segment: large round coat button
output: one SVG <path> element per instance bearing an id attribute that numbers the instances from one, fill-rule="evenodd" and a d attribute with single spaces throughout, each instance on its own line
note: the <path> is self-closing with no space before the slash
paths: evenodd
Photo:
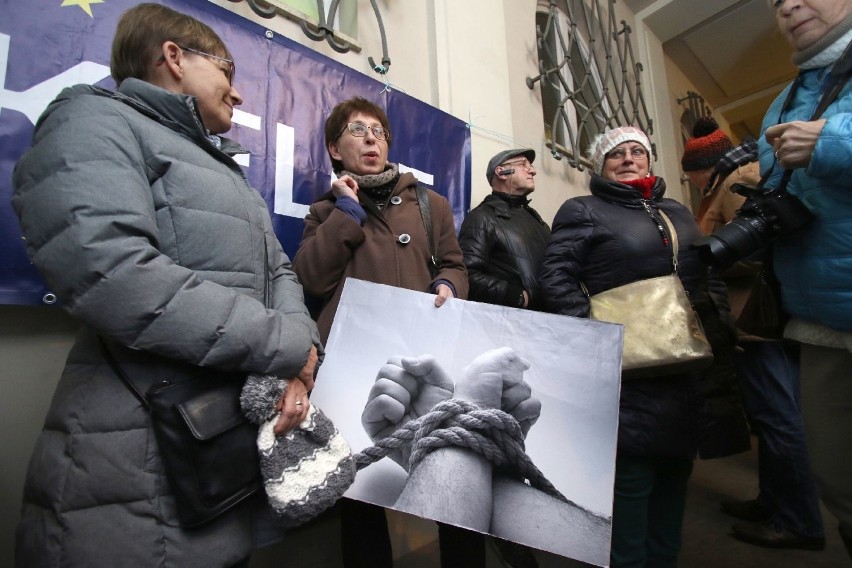
<path id="1" fill-rule="evenodd" d="M 406 233 L 402 233 L 404 234 L 399 235 L 398 240 L 400 243 L 404 245 L 409 243 L 411 239 L 410 235 Z"/>
<path id="2" fill-rule="evenodd" d="M 394 205 L 398 205 L 402 202 L 402 198 L 397 195 L 392 197 L 391 196 L 390 203 Z"/>

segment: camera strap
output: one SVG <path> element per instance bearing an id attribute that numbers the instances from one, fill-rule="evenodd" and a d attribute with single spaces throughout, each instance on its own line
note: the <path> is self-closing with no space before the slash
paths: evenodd
<path id="1" fill-rule="evenodd" d="M 850 42 L 839 59 L 834 64 L 829 73 L 829 79 L 810 121 L 818 120 L 827 108 L 838 96 L 852 75 L 852 42 Z M 793 83 L 785 99 L 779 114 L 779 124 L 781 123 L 783 115 L 789 110 L 796 92 L 802 81 L 801 73 Z M 785 170 L 779 183 L 778 189 L 784 192 L 794 170 Z M 777 162 L 777 158 L 768 171 L 760 179 L 758 187 L 763 187 L 773 171 Z"/>

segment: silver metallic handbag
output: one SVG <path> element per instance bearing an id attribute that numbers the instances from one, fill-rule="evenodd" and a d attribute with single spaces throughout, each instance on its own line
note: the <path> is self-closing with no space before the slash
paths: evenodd
<path id="1" fill-rule="evenodd" d="M 677 259 L 678 245 L 677 234 L 670 220 L 663 212 L 659 212 L 671 234 L 674 270 L 672 274 L 634 282 L 590 296 L 590 317 L 595 320 L 623 324 L 624 334 L 622 357 L 622 379 L 662 376 L 700 370 L 709 366 L 713 360 L 712 350 L 697 316 L 677 274 Z"/>

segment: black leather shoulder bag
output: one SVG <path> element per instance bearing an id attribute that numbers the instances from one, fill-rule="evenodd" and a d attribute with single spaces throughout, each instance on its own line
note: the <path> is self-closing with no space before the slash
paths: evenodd
<path id="1" fill-rule="evenodd" d="M 162 382 L 154 384 L 144 395 L 122 369 L 103 338 L 99 336 L 100 349 L 111 369 L 150 413 L 150 419 L 159 447 L 165 473 L 175 497 L 180 525 L 186 528 L 199 526 L 221 515 L 262 488 L 256 442 L 258 429 L 245 418 L 240 406 L 240 394 L 247 375 L 240 373 L 222 373 L 198 367 L 198 375 L 179 383 Z"/>

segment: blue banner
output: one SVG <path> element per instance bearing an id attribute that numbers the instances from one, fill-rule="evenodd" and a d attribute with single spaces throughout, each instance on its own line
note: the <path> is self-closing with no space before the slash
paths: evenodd
<path id="1" fill-rule="evenodd" d="M 239 160 L 253 186 L 260 191 L 269 206 L 277 236 L 290 257 L 296 252 L 309 204 L 330 189 L 331 164 L 324 145 L 323 126 L 329 111 L 339 102 L 358 94 L 386 108 L 394 138 L 388 158 L 449 199 L 458 227 L 470 204 L 470 133 L 464 122 L 381 83 L 205 0 L 168 0 L 159 2 L 207 23 L 221 36 L 235 57 L 237 70 L 235 84 L 245 100 L 234 116 L 234 128 L 226 135 L 237 140 L 252 153 Z M 120 14 L 138 2 L 131 0 L 0 0 L 0 137 L 0 303 L 40 304 L 49 292 L 26 256 L 17 219 L 10 205 L 12 170 L 30 143 L 36 121 L 44 108 L 63 88 L 78 83 L 91 83 L 114 89 L 108 66 L 112 37 Z"/>

